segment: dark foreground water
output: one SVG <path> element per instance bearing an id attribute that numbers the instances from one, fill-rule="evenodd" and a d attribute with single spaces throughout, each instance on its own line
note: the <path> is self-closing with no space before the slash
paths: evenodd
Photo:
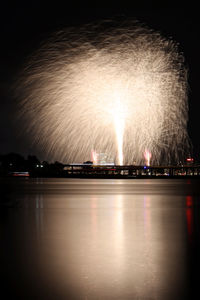
<path id="1" fill-rule="evenodd" d="M 1 293 L 6 292 L 5 300 L 10 296 L 14 299 L 59 299 L 108 300 L 117 299 L 121 300 L 132 299 L 200 299 L 200 276 L 199 267 L 200 249 L 199 245 L 200 229 L 200 181 L 195 180 L 165 179 L 143 180 L 51 179 L 10 179 L 1 179 L 1 213 L 0 236 L 1 250 L 0 254 L 2 281 Z"/>

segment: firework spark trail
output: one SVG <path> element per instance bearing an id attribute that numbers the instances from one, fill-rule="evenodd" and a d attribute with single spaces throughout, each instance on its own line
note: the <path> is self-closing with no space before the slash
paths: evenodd
<path id="1" fill-rule="evenodd" d="M 27 126 L 26 132 L 33 138 L 33 143 L 38 143 L 44 150 L 48 159 L 56 159 L 65 162 L 81 162 L 89 159 L 92 149 L 110 154 L 118 164 L 132 164 L 135 160 L 137 164 L 144 163 L 144 153 L 146 149 L 152 153 L 152 163 L 168 162 L 173 158 L 177 159 L 187 146 L 187 126 L 188 116 L 186 72 L 182 55 L 178 53 L 176 44 L 172 41 L 162 38 L 160 34 L 134 23 L 130 23 L 116 26 L 90 25 L 77 29 L 67 29 L 52 36 L 33 56 L 25 70 L 19 86 L 21 109 L 21 115 Z"/>

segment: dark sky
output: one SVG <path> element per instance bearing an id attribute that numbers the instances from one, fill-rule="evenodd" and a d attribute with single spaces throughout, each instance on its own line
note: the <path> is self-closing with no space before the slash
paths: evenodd
<path id="1" fill-rule="evenodd" d="M 200 33 L 200 25 L 198 9 L 187 3 L 185 7 L 172 4 L 159 6 L 151 3 L 136 5 L 136 2 L 132 1 L 132 5 L 122 5 L 108 2 L 105 5 L 99 2 L 91 4 L 83 1 L 81 5 L 77 2 L 66 2 L 65 6 L 61 5 L 55 1 L 51 4 L 42 5 L 36 1 L 33 2 L 27 1 L 27 6 L 20 2 L 1 5 L 0 10 L 1 53 L 0 58 L 0 154 L 10 152 L 17 152 L 25 155 L 34 153 L 41 158 L 42 154 L 37 150 L 31 147 L 28 141 L 19 136 L 18 124 L 15 120 L 15 101 L 12 95 L 12 87 L 24 62 L 28 55 L 39 46 L 39 43 L 53 31 L 72 25 L 77 26 L 81 24 L 105 18 L 117 17 L 128 18 L 134 18 L 154 29 L 159 31 L 166 37 L 171 37 L 179 43 L 179 48 L 184 54 L 187 67 L 189 71 L 189 122 L 188 127 L 189 133 L 193 146 L 194 157 L 200 161 L 200 138 L 199 133 L 200 123 L 199 112 L 200 108 L 199 95 L 200 45 L 199 41 Z"/>

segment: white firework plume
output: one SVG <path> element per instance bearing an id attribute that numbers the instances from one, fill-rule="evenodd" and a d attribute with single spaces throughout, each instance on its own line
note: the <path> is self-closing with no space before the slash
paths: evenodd
<path id="1" fill-rule="evenodd" d="M 19 88 L 20 93 L 21 115 L 26 125 L 26 131 L 31 137 L 33 143 L 38 143 L 46 153 L 46 157 L 67 162 L 80 162 L 90 159 L 91 149 L 107 153 L 114 158 L 116 163 L 121 164 L 144 163 L 144 154 L 146 150 L 152 154 L 151 162 L 155 164 L 160 163 L 167 163 L 172 159 L 178 159 L 188 147 L 187 125 L 188 117 L 187 92 L 187 73 L 184 67 L 184 60 L 175 42 L 163 38 L 160 34 L 134 22 L 119 24 L 106 22 L 100 24 L 84 26 L 78 29 L 72 28 L 64 30 L 55 34 L 43 44 L 41 48 L 33 55 L 24 71 Z"/>

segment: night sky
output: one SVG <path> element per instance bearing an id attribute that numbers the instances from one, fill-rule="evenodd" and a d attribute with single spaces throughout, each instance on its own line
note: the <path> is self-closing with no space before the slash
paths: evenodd
<path id="1" fill-rule="evenodd" d="M 200 106 L 199 98 L 200 42 L 199 44 L 200 31 L 198 11 L 193 6 L 177 7 L 170 5 L 161 7 L 154 4 L 142 5 L 114 5 L 104 5 L 99 2 L 91 4 L 85 2 L 81 5 L 75 2 L 61 6 L 54 1 L 54 4 L 42 5 L 35 1 L 33 2 L 27 2 L 26 6 L 20 3 L 14 4 L 1 5 L 0 29 L 1 33 L 0 78 L 0 154 L 11 152 L 16 152 L 26 156 L 28 154 L 35 154 L 41 159 L 45 159 L 39 149 L 32 147 L 28 141 L 19 134 L 19 125 L 16 119 L 16 100 L 13 95 L 13 86 L 23 65 L 30 54 L 39 47 L 40 43 L 52 32 L 70 26 L 75 26 L 97 20 L 108 18 L 129 18 L 137 20 L 160 32 L 165 37 L 172 38 L 179 43 L 179 49 L 184 53 L 185 59 L 185 63 L 189 73 L 189 120 L 188 129 L 193 147 L 193 154 L 196 160 L 200 160 L 200 145 L 199 124 L 200 120 L 199 116 Z"/>

